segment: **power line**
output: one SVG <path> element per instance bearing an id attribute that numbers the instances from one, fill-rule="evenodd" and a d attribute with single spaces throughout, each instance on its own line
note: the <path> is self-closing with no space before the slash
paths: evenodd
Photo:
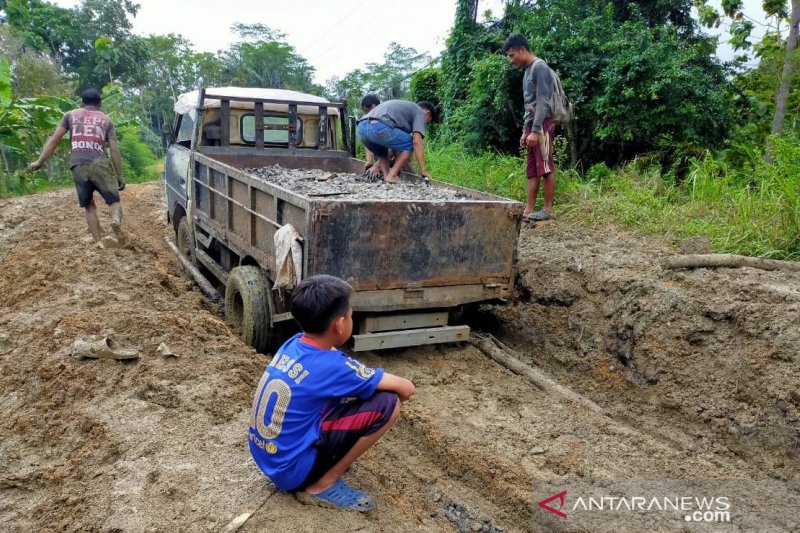
<path id="1" fill-rule="evenodd" d="M 428 64 L 423 67 L 416 70 L 405 77 L 388 85 L 382 89 L 375 90 L 374 88 L 370 87 L 367 92 L 375 92 L 382 93 L 391 89 L 402 83 L 408 79 L 412 78 L 415 74 L 424 70 L 440 60 L 446 52 L 452 52 L 469 43 L 469 40 L 465 40 L 457 44 L 446 49 L 442 53 L 430 60 Z M 484 24 L 484 27 L 490 28 L 498 25 L 501 21 L 494 21 L 488 24 Z"/>
<path id="2" fill-rule="evenodd" d="M 431 60 L 429 63 L 398 81 L 396 81 L 380 90 L 376 91 L 371 87 L 368 92 L 383 92 L 394 87 L 412 77 L 419 72 L 428 68 L 432 65 L 440 60 L 446 52 L 452 52 L 469 43 L 469 40 L 465 40 L 460 43 L 448 48 L 438 56 Z M 499 25 L 501 21 L 493 21 L 487 24 L 483 24 L 484 27 L 489 28 Z"/>
<path id="3" fill-rule="evenodd" d="M 335 29 L 352 14 L 359 8 L 369 0 L 363 0 L 355 5 L 353 9 L 352 9 L 339 20 L 334 24 L 328 28 L 328 30 L 317 36 L 317 38 L 310 44 L 304 47 L 300 55 L 303 55 L 312 47 L 333 31 Z"/>
<path id="4" fill-rule="evenodd" d="M 424 66 L 401 79 L 396 81 L 389 85 L 377 90 L 372 87 L 368 88 L 368 92 L 374 92 L 383 93 L 397 86 L 405 81 L 409 79 L 419 72 L 428 68 L 442 58 L 442 55 L 439 55 Z"/>
<path id="5" fill-rule="evenodd" d="M 771 28 L 771 24 L 764 23 L 757 20 L 753 18 L 742 12 L 742 16 L 747 19 L 759 25 L 764 27 Z"/>
<path id="6" fill-rule="evenodd" d="M 349 43 L 343 40 L 337 40 L 322 52 L 313 56 L 309 56 L 309 60 L 314 60 L 318 61 L 321 59 L 331 51 Z M 387 17 L 386 13 L 382 11 L 378 11 L 373 14 L 373 16 L 364 22 L 357 25 L 360 28 L 366 28 L 379 17 Z M 419 4 L 425 0 L 418 0 L 415 5 L 406 10 L 412 10 Z"/>

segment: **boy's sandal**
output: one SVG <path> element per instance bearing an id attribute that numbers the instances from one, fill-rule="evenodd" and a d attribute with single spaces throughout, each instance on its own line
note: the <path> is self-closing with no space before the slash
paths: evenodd
<path id="1" fill-rule="evenodd" d="M 324 491 L 318 494 L 311 494 L 307 492 L 298 492 L 297 497 L 301 502 L 318 506 L 337 509 L 364 512 L 374 508 L 374 500 L 372 496 L 366 493 L 355 489 L 350 486 L 340 477 L 333 485 Z"/>

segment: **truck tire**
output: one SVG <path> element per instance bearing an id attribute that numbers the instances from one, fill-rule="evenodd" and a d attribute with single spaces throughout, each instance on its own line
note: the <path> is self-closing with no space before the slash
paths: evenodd
<path id="1" fill-rule="evenodd" d="M 194 264 L 197 265 L 195 250 L 195 245 L 193 236 L 186 215 L 180 219 L 176 232 L 176 245 L 181 252 Z"/>
<path id="2" fill-rule="evenodd" d="M 271 326 L 270 299 L 270 288 L 271 284 L 266 274 L 259 266 L 241 266 L 233 269 L 228 277 L 225 295 L 225 313 L 227 321 L 240 332 L 241 339 L 261 353 L 268 353 L 273 336 L 273 330 Z"/>

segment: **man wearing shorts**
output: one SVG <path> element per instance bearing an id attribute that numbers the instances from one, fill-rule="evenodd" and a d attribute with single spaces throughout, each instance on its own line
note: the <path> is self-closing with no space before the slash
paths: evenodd
<path id="1" fill-rule="evenodd" d="M 367 114 L 378 105 L 380 104 L 380 100 L 376 95 L 368 94 L 361 99 L 361 107 L 363 115 Z M 366 161 L 364 169 L 365 173 L 369 172 L 375 163 L 375 158 L 373 153 L 369 149 L 365 147 L 365 155 Z"/>
<path id="2" fill-rule="evenodd" d="M 424 150 L 424 141 L 425 127 L 434 119 L 435 109 L 431 103 L 424 101 L 416 103 L 400 100 L 392 100 L 380 103 L 358 121 L 358 135 L 365 147 L 377 157 L 377 164 L 387 183 L 399 183 L 398 174 L 408 162 L 413 151 L 418 164 L 420 176 L 431 178 L 425 165 Z M 390 169 L 388 154 L 389 149 L 393 150 L 396 158 Z"/>
<path id="3" fill-rule="evenodd" d="M 123 190 L 126 184 L 122 173 L 122 161 L 116 137 L 114 124 L 107 115 L 100 111 L 101 103 L 100 93 L 93 89 L 87 89 L 81 94 L 82 107 L 66 113 L 38 159 L 29 165 L 28 170 L 33 171 L 40 169 L 55 151 L 63 135 L 69 130 L 71 146 L 70 166 L 77 192 L 80 207 L 84 209 L 89 231 L 97 243 L 102 247 L 100 225 L 94 200 L 94 192 L 98 191 L 109 207 L 112 220 L 111 226 L 121 244 L 126 239 L 122 231 L 122 211 L 119 192 Z M 111 156 L 111 162 L 106 158 L 105 151 L 107 145 Z"/>
<path id="4" fill-rule="evenodd" d="M 552 219 L 554 191 L 555 193 L 555 174 L 552 143 L 555 127 L 551 103 L 555 87 L 555 77 L 550 68 L 544 61 L 535 57 L 531 52 L 526 38 L 521 34 L 516 34 L 509 37 L 505 43 L 504 50 L 512 64 L 518 68 L 525 68 L 523 80 L 523 92 L 525 108 L 524 127 L 519 146 L 526 149 L 527 202 L 522 216 L 535 221 Z M 541 181 L 544 181 L 544 204 L 541 210 L 535 212 L 535 205 Z"/>

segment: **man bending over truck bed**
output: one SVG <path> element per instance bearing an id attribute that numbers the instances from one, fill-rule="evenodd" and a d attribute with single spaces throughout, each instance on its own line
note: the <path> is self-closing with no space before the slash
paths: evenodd
<path id="1" fill-rule="evenodd" d="M 400 100 L 391 100 L 379 104 L 358 121 L 358 135 L 365 147 L 373 153 L 378 159 L 377 165 L 385 177 L 385 181 L 391 183 L 399 183 L 398 173 L 408 162 L 413 151 L 417 161 L 420 175 L 424 177 L 430 177 L 425 164 L 424 151 L 424 139 L 425 127 L 434 119 L 435 109 L 431 103 L 424 101 L 416 103 Z M 390 168 L 388 156 L 389 148 L 396 154 L 395 164 Z"/>

